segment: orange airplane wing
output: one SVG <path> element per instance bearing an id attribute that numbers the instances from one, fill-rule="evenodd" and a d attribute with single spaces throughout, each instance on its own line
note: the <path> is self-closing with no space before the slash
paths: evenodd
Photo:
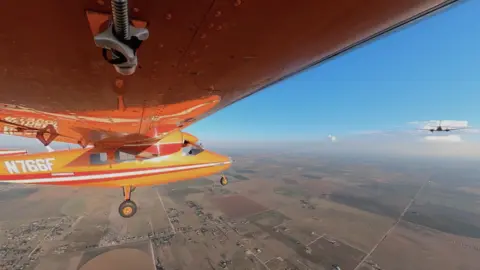
<path id="1" fill-rule="evenodd" d="M 136 50 L 138 65 L 134 74 L 129 76 L 120 76 L 94 41 L 94 36 L 104 30 L 112 13 L 110 1 L 66 1 L 2 0 L 0 10 L 5 11 L 0 18 L 0 103 L 0 133 L 38 138 L 46 144 L 53 140 L 84 145 L 91 144 L 104 147 L 117 147 L 123 144 L 152 144 L 159 138 L 171 132 L 185 127 L 196 121 L 293 74 L 338 55 L 383 34 L 457 2 L 453 0 L 432 0 L 304 1 L 291 1 L 193 0 L 169 1 L 130 0 L 127 5 L 133 26 L 148 28 L 149 36 Z"/>

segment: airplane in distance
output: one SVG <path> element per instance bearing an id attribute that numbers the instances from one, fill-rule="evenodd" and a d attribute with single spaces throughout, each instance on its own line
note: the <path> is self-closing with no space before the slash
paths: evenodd
<path id="1" fill-rule="evenodd" d="M 53 185 L 121 187 L 124 198 L 118 210 L 122 217 L 132 217 L 138 209 L 130 196 L 135 187 L 170 183 L 220 173 L 232 166 L 231 158 L 203 149 L 196 137 L 182 130 L 206 117 L 287 77 L 337 56 L 384 34 L 451 6 L 456 0 L 393 1 L 373 0 L 364 2 L 344 1 L 340 4 L 334 1 L 271 1 L 215 0 L 152 1 L 148 0 L 66 1 L 2 0 L 0 10 L 5 11 L 0 18 L 0 134 L 36 139 L 48 149 L 45 153 L 4 152 L 0 157 L 0 182 Z M 79 149 L 55 151 L 49 147 L 53 141 L 79 145 Z M 229 181 L 223 175 L 220 180 L 223 186 Z"/>
<path id="2" fill-rule="evenodd" d="M 461 130 L 470 128 L 468 125 L 468 121 L 457 121 L 444 120 L 434 121 L 439 123 L 438 124 L 434 124 L 430 123 L 427 124 L 422 128 L 419 130 L 426 130 L 432 132 L 430 133 L 437 132 L 447 132 L 457 130 Z"/>

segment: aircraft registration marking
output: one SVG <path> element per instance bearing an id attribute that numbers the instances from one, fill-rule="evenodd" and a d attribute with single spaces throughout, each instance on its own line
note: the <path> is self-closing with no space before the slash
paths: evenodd
<path id="1" fill-rule="evenodd" d="M 4 163 L 6 168 L 10 174 L 28 173 L 39 172 L 47 172 L 52 171 L 53 162 L 56 158 L 44 158 L 40 159 L 22 160 L 5 161 Z"/>
<path id="2" fill-rule="evenodd" d="M 52 125 L 56 129 L 58 129 L 58 122 L 53 120 L 47 120 L 39 118 L 27 117 L 12 117 L 8 116 L 3 119 L 7 122 L 8 122 L 29 128 L 40 129 L 46 128 L 48 125 Z M 13 135 L 17 132 L 17 128 L 16 127 L 8 126 L 4 126 L 4 133 L 6 134 Z"/>

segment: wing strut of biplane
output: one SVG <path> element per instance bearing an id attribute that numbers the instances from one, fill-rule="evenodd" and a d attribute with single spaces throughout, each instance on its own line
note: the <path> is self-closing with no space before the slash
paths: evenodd
<path id="1" fill-rule="evenodd" d="M 22 134 L 29 133 L 34 134 L 37 139 L 45 146 L 47 146 L 53 142 L 60 134 L 58 134 L 54 126 L 50 124 L 49 124 L 43 128 L 37 128 L 29 127 L 14 123 L 8 122 L 9 121 L 0 120 L 3 124 L 14 127 L 15 129 L 12 133 L 12 134 L 19 133 L 24 133 Z"/>

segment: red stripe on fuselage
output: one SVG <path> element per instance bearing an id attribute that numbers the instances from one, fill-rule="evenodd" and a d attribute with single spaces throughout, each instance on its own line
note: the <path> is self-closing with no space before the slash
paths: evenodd
<path id="1" fill-rule="evenodd" d="M 11 153 L 7 153 L 7 151 L 4 152 L 0 151 L 0 157 L 13 156 L 23 155 L 27 153 L 27 151 L 11 151 Z M 8 152 L 10 152 L 9 150 Z"/>
<path id="2" fill-rule="evenodd" d="M 136 176 L 124 176 L 102 179 L 104 178 L 98 178 L 86 180 L 76 180 L 60 181 L 48 182 L 34 183 L 32 184 L 45 185 L 70 185 L 74 184 L 75 185 L 79 185 L 91 183 L 95 182 L 98 183 L 116 181 L 129 179 L 133 179 L 142 177 L 146 177 L 156 175 L 164 174 L 168 173 L 181 172 L 197 169 L 207 168 L 206 167 L 203 167 L 199 168 L 193 168 L 181 169 L 174 171 L 163 172 L 159 172 L 144 174 Z"/>
<path id="3" fill-rule="evenodd" d="M 202 165 L 210 163 L 199 163 L 197 164 L 189 164 L 170 166 L 146 167 L 142 168 L 128 169 L 123 169 L 119 170 L 117 169 L 113 169 L 106 171 L 105 170 L 101 171 L 76 172 L 74 172 L 74 175 L 67 176 L 65 175 L 51 175 L 57 173 L 72 173 L 67 171 L 65 172 L 39 173 L 37 174 L 18 174 L 4 175 L 0 175 L 0 181 L 17 180 L 32 180 L 46 178 L 57 178 L 78 176 L 101 175 L 115 173 L 120 173 L 141 171 L 159 169 L 163 169 L 180 167 L 196 165 Z"/>

